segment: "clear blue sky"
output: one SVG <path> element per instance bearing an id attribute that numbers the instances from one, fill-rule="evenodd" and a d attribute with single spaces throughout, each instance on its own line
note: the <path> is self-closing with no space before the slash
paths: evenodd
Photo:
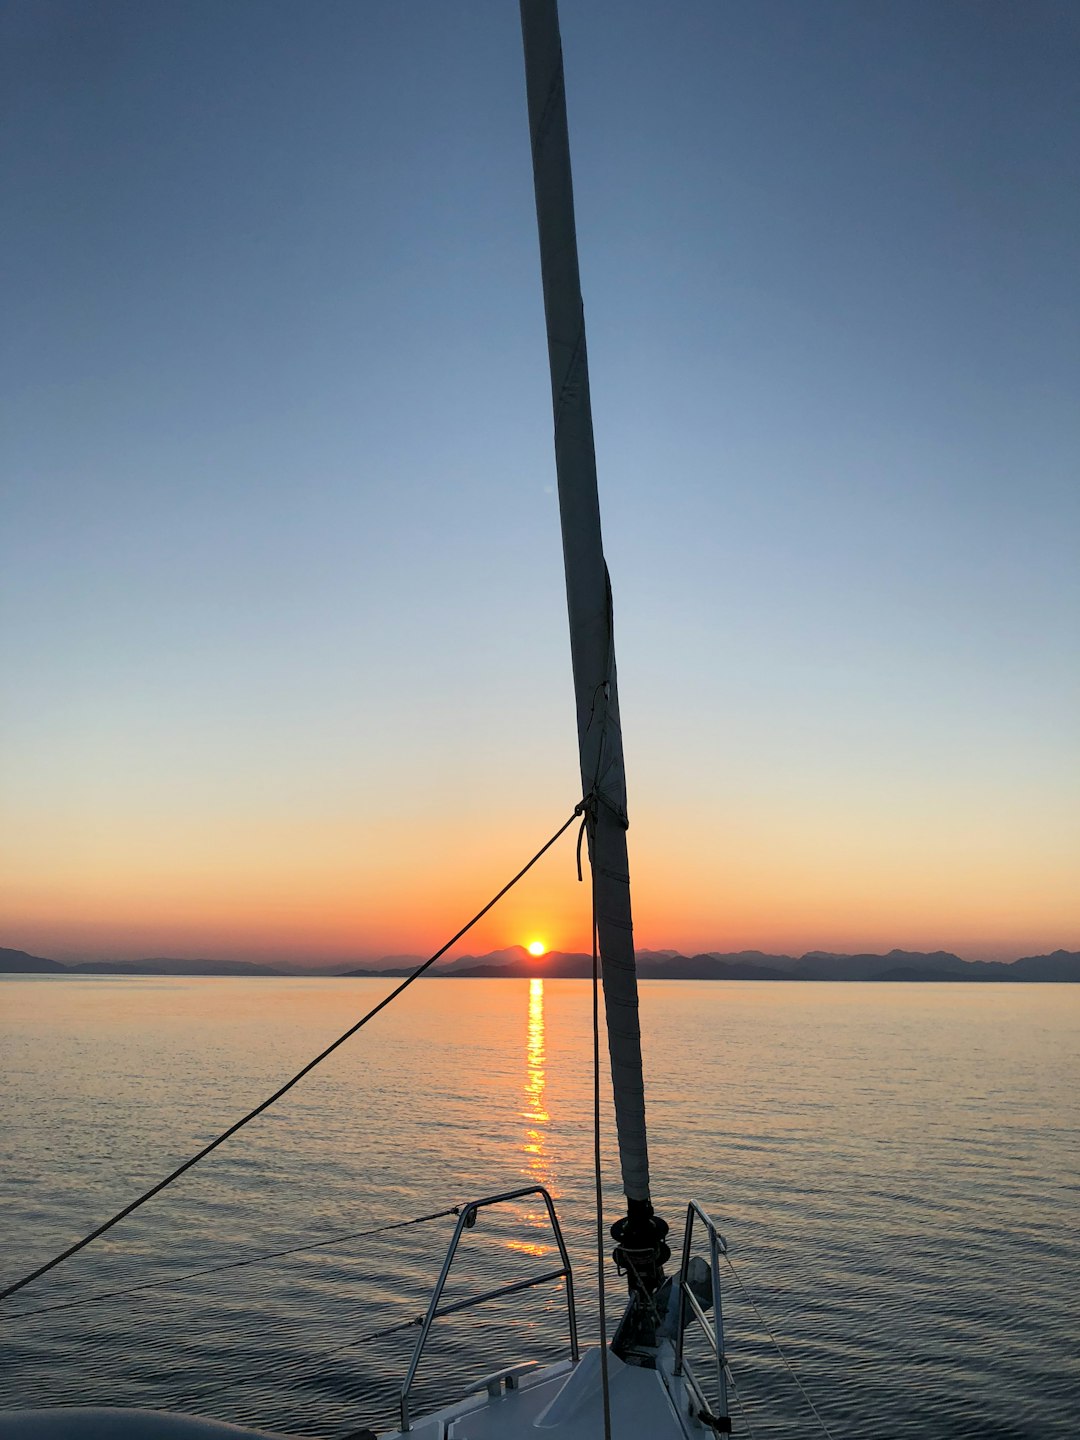
<path id="1" fill-rule="evenodd" d="M 2 537 L 2 942 L 51 954 L 370 954 L 434 942 L 573 806 L 576 767 L 518 11 L 511 1 L 12 3 L 0 15 L 3 223 Z M 614 582 L 641 943 L 687 949 L 936 946 L 1001 957 L 1080 941 L 1080 406 L 1080 8 L 1071 3 L 621 3 L 581 0 L 562 17 L 604 524 Z M 559 872 L 527 921 L 576 943 Z"/>

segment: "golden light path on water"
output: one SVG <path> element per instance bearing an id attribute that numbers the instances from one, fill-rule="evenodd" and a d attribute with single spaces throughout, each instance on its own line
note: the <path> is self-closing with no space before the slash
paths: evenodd
<path id="1" fill-rule="evenodd" d="M 522 1117 L 525 1123 L 522 1145 L 525 1161 L 523 1173 L 528 1182 L 546 1186 L 558 1198 L 552 1187 L 545 1150 L 546 1127 L 550 1119 L 545 1103 L 546 1069 L 544 995 L 544 981 L 540 978 L 532 978 L 529 983 L 526 1035 L 526 1066 Z M 550 1223 L 542 1200 L 528 1201 L 522 1208 L 522 1220 L 529 1226 L 550 1236 Z M 515 1239 L 508 1242 L 509 1248 L 533 1256 L 544 1256 L 554 1248 L 552 1243 Z"/>

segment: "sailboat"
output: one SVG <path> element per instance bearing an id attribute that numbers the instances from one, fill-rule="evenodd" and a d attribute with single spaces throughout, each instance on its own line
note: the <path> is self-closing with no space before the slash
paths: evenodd
<path id="1" fill-rule="evenodd" d="M 681 1266 L 669 1276 L 668 1224 L 652 1206 L 626 833 L 627 805 L 613 635 L 613 603 L 601 536 L 583 308 L 580 287 L 561 47 L 556 0 L 520 0 L 535 191 L 554 418 L 554 436 L 577 719 L 582 798 L 578 807 L 591 870 L 594 954 L 601 978 L 626 1213 L 611 1228 L 615 1268 L 628 1284 L 625 1307 L 611 1340 L 581 1347 L 571 1266 L 552 1197 L 542 1185 L 481 1197 L 463 1204 L 400 1391 L 400 1425 L 394 1440 L 501 1440 L 534 1434 L 560 1440 L 602 1436 L 609 1440 L 684 1440 L 730 1432 L 719 1268 L 726 1244 L 707 1213 L 691 1199 L 686 1202 Z M 567 1303 L 568 1354 L 554 1364 L 512 1363 L 490 1373 L 469 1394 L 414 1418 L 409 1398 L 433 1322 L 469 1306 L 547 1282 L 563 1282 Z M 529 1197 L 541 1202 L 552 1229 L 561 1264 L 539 1276 L 446 1305 L 441 1298 L 460 1240 L 485 1209 Z M 11 1412 L 0 1418 L 0 1434 L 11 1440 L 184 1440 L 267 1435 L 208 1419 L 138 1410 L 69 1409 Z M 686 1330 L 697 1324 L 713 1357 L 708 1376 L 695 1374 L 684 1350 Z M 599 1112 L 599 1009 L 594 987 L 595 1101 Z M 604 1258 L 597 1137 L 597 1215 L 602 1263 Z M 357 1431 L 351 1440 L 374 1439 L 372 1431 Z M 603 1317 L 603 1264 L 598 1271 Z"/>

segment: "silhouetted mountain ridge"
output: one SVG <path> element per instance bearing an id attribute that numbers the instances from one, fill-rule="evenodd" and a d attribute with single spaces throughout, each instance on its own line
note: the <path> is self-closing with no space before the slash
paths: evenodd
<path id="1" fill-rule="evenodd" d="M 98 961 L 74 963 L 66 967 L 73 973 L 134 975 L 228 977 L 282 975 L 282 971 L 270 966 L 250 962 L 162 957 L 151 957 L 135 961 Z"/>
<path id="2" fill-rule="evenodd" d="M 735 952 L 708 952 L 687 956 L 671 950 L 639 950 L 637 971 L 642 979 L 690 980 L 975 982 L 1080 983 L 1080 951 L 1057 950 L 1048 954 L 1022 957 L 1012 962 L 967 961 L 947 951 L 917 952 L 894 949 L 884 954 L 810 951 L 798 957 L 751 950 Z M 156 957 L 133 961 L 93 961 L 65 964 L 20 950 L 0 948 L 0 973 L 73 975 L 271 977 L 320 975 L 328 978 L 332 972 L 284 965 L 277 967 L 248 962 Z M 593 969 L 590 954 L 554 952 L 533 958 L 522 946 L 515 946 L 478 956 L 464 955 L 433 967 L 430 978 L 587 978 Z M 335 973 L 344 977 L 394 978 L 409 974 L 420 963 L 419 956 L 387 956 L 368 965 Z"/>
<path id="3" fill-rule="evenodd" d="M 22 950 L 0 947 L 0 973 L 62 973 L 68 968 L 53 960 L 32 955 Z"/>

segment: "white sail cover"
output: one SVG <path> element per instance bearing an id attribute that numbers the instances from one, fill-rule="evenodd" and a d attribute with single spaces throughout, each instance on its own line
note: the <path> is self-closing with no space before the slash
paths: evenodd
<path id="1" fill-rule="evenodd" d="M 626 836 L 626 789 L 617 693 L 610 588 L 602 546 L 582 298 L 580 288 L 560 38 L 555 0 L 521 0 L 528 103 L 555 428 L 555 447 L 572 652 L 583 795 L 595 797 L 596 822 L 591 847 L 608 1034 L 623 1182 L 628 1199 L 645 1201 L 650 1198 L 636 974 L 632 928 Z"/>

